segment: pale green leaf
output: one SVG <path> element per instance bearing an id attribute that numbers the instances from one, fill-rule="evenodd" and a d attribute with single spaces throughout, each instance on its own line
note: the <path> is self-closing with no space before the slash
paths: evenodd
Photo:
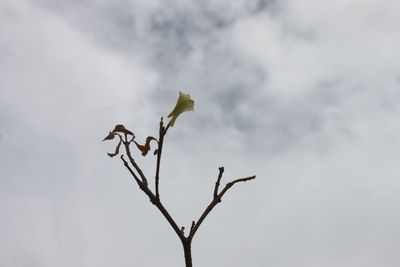
<path id="1" fill-rule="evenodd" d="M 194 111 L 194 100 L 191 99 L 189 94 L 185 94 L 180 91 L 179 92 L 179 97 L 176 105 L 172 112 L 168 115 L 168 118 L 172 117 L 171 121 L 170 122 L 171 127 L 173 126 L 177 117 L 182 113 L 186 111 Z"/>

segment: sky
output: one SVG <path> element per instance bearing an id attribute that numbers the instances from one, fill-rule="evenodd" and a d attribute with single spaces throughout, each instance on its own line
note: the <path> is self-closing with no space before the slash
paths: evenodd
<path id="1" fill-rule="evenodd" d="M 115 148 L 116 143 L 100 141 L 119 123 L 135 133 L 137 142 L 143 142 L 148 135 L 157 135 L 160 117 L 166 117 L 175 105 L 180 90 L 191 95 L 195 102 L 194 112 L 183 113 L 168 133 L 164 142 L 160 184 L 161 199 L 179 225 L 189 227 L 210 202 L 219 167 L 225 166 L 223 182 L 255 174 L 255 180 L 235 185 L 202 224 L 192 244 L 194 266 L 265 267 L 359 267 L 398 266 L 400 241 L 400 67 L 399 0 L 341 0 L 337 1 L 303 0 L 172 1 L 150 0 L 19 0 L 0 0 L 0 265 L 10 267 L 67 267 L 184 266 L 183 251 L 179 240 L 167 222 L 133 181 L 120 159 L 106 156 Z M 135 150 L 134 155 L 151 182 L 154 176 L 155 158 L 150 154 L 144 158 Z"/>

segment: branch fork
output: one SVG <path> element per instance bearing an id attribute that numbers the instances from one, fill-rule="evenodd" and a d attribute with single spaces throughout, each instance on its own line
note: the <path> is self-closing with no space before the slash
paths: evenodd
<path id="1" fill-rule="evenodd" d="M 233 180 L 227 183 L 222 190 L 219 190 L 224 170 L 224 167 L 219 167 L 219 172 L 215 183 L 212 200 L 200 216 L 197 221 L 192 221 L 188 235 L 186 237 L 184 232 L 185 228 L 184 226 L 180 227 L 178 225 L 161 202 L 159 189 L 160 169 L 161 160 L 164 137 L 171 126 L 171 120 L 165 127 L 163 123 L 163 118 L 161 118 L 159 126 L 159 139 L 149 136 L 146 140 L 145 146 L 140 145 L 134 140 L 135 136 L 132 132 L 128 130 L 122 125 L 117 125 L 115 128 L 104 140 L 114 139 L 115 135 L 119 138 L 119 142 L 114 154 L 108 153 L 109 156 L 112 157 L 118 154 L 121 143 L 124 145 L 126 154 L 129 160 L 129 162 L 125 159 L 123 153 L 120 157 L 124 165 L 130 173 L 140 188 L 149 198 L 152 204 L 156 206 L 169 223 L 178 236 L 182 243 L 184 251 L 186 267 L 192 267 L 191 248 L 191 243 L 197 231 L 204 220 L 215 206 L 220 203 L 224 194 L 236 183 L 249 181 L 255 179 L 255 175 Z M 142 152 L 142 155 L 145 156 L 150 148 L 150 141 L 153 140 L 157 141 L 157 148 L 154 153 L 157 157 L 155 175 L 154 192 L 149 188 L 148 181 L 143 172 L 134 159 L 130 149 L 130 145 L 133 141 Z M 120 135 L 123 134 L 124 138 Z"/>

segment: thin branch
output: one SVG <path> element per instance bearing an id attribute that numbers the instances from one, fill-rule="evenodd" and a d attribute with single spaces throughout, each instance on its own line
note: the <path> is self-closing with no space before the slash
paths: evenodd
<path id="1" fill-rule="evenodd" d="M 126 150 L 126 154 L 127 154 L 129 159 L 131 163 L 139 174 L 144 184 L 147 185 L 148 183 L 146 178 L 142 171 L 133 158 L 130 151 L 130 147 L 129 146 L 130 142 L 123 142 Z"/>
<path id="2" fill-rule="evenodd" d="M 171 125 L 171 121 L 173 120 L 170 120 L 166 127 L 164 133 L 165 131 L 165 135 L 166 133 L 170 127 Z"/>
<path id="3" fill-rule="evenodd" d="M 254 175 L 252 176 L 251 176 L 243 178 L 237 179 L 231 182 L 227 183 L 225 187 L 218 195 L 218 196 L 221 200 L 222 197 L 228 190 L 230 188 L 236 183 L 241 182 L 245 182 L 256 178 L 256 176 Z"/>
<path id="4" fill-rule="evenodd" d="M 191 230 L 188 238 L 189 242 L 192 240 L 196 232 L 204 220 L 214 207 L 220 202 L 222 197 L 235 183 L 248 181 L 256 178 L 255 174 L 254 176 L 244 177 L 246 178 L 240 178 L 226 184 L 224 188 L 221 192 L 216 194 L 211 202 L 207 207 L 194 226 Z M 222 172 L 220 168 L 220 174 L 222 177 Z M 221 179 L 219 177 L 217 181 Z"/>
<path id="5" fill-rule="evenodd" d="M 213 193 L 214 198 L 216 198 L 218 194 L 218 190 L 222 176 L 222 175 L 224 171 L 224 167 L 219 167 L 219 173 L 216 183 L 215 182 L 214 195 Z"/>
<path id="6" fill-rule="evenodd" d="M 149 188 L 148 185 L 141 181 L 133 171 L 126 160 L 124 159 L 122 154 L 121 158 L 123 161 L 125 166 L 129 171 L 132 175 L 138 184 L 140 189 L 148 196 L 150 200 L 159 210 L 161 212 L 172 227 L 178 236 L 181 240 L 183 242 L 186 240 L 181 230 L 176 223 L 167 210 Z"/>
<path id="7" fill-rule="evenodd" d="M 148 188 L 146 185 L 146 189 L 150 192 L 150 194 L 148 192 L 145 191 L 145 192 L 150 198 L 152 202 L 160 211 L 164 216 L 172 227 L 182 242 L 186 239 L 176 223 L 173 219 L 169 213 L 159 200 L 154 196 Z M 151 194 L 151 198 L 149 195 Z"/>
<path id="8" fill-rule="evenodd" d="M 143 186 L 142 185 L 142 181 L 140 181 L 136 174 L 133 171 L 130 167 L 128 163 L 124 158 L 124 155 L 120 155 L 122 156 L 120 157 L 124 163 L 125 166 L 129 171 L 134 178 L 137 183 L 138 183 L 139 187 Z"/>
<path id="9" fill-rule="evenodd" d="M 192 221 L 191 228 L 190 229 L 189 236 L 190 236 L 193 230 L 195 225 L 195 221 Z"/>
<path id="10" fill-rule="evenodd" d="M 157 153 L 157 162 L 156 169 L 155 182 L 155 186 L 156 198 L 158 199 L 160 198 L 159 189 L 159 178 L 160 162 L 162 153 L 163 143 L 164 137 L 166 133 L 165 127 L 163 125 L 163 118 L 161 118 L 160 123 L 159 133 L 159 137 Z"/>

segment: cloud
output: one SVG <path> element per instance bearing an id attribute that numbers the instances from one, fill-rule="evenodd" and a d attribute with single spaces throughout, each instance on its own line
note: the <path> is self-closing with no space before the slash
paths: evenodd
<path id="1" fill-rule="evenodd" d="M 180 243 L 168 225 L 135 186 L 118 159 L 109 160 L 106 155 L 113 145 L 99 143 L 116 124 L 122 123 L 135 133 L 140 142 L 157 131 L 159 117 L 168 115 L 174 105 L 180 89 L 195 100 L 195 112 L 181 115 L 167 137 L 162 161 L 161 196 L 180 225 L 189 225 L 209 203 L 218 166 L 225 166 L 224 183 L 232 178 L 256 174 L 257 180 L 233 188 L 202 226 L 193 244 L 194 262 L 200 266 L 397 266 L 399 184 L 397 180 L 400 139 L 398 121 L 400 115 L 398 18 L 395 1 L 344 1 L 325 3 L 295 0 L 281 2 L 269 1 L 176 1 L 170 4 L 159 1 L 3 1 L 0 5 L 0 122 L 0 159 L 2 163 L 0 178 L 0 209 L 5 219 L 0 222 L 0 231 L 6 237 L 1 243 L 1 265 L 58 266 L 80 265 L 85 266 L 142 266 L 183 265 Z M 139 157 L 139 161 L 149 176 L 153 175 L 153 160 Z"/>

